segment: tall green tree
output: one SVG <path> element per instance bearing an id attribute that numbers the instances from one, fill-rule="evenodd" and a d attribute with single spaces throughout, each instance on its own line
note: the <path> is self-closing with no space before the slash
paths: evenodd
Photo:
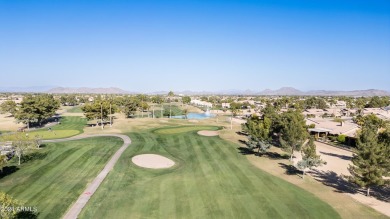
<path id="1" fill-rule="evenodd" d="M 366 97 L 359 97 L 361 98 L 356 98 L 354 102 L 354 107 L 359 109 L 363 109 L 366 105 L 368 100 L 367 99 Z"/>
<path id="2" fill-rule="evenodd" d="M 142 102 L 139 104 L 139 108 L 142 113 L 142 118 L 143 116 L 143 112 L 149 110 L 150 109 L 150 105 L 146 102 Z"/>
<path id="3" fill-rule="evenodd" d="M 306 127 L 305 121 L 303 115 L 299 112 L 290 110 L 281 114 L 281 120 L 279 125 L 281 126 L 280 139 L 281 144 L 286 150 L 290 152 L 290 160 L 293 160 L 293 155 L 294 151 L 300 151 L 301 148 L 308 136 L 308 133 Z"/>
<path id="4" fill-rule="evenodd" d="M 8 100 L 4 102 L 0 105 L 0 113 L 4 114 L 7 113 L 11 114 L 11 116 L 14 116 L 17 110 L 17 106 L 15 102 L 11 100 Z"/>
<path id="5" fill-rule="evenodd" d="M 159 95 L 151 97 L 151 102 L 153 103 L 160 104 L 164 102 L 164 99 L 160 96 Z"/>
<path id="6" fill-rule="evenodd" d="M 268 118 L 271 122 L 270 131 L 271 136 L 274 133 L 280 133 L 281 131 L 281 116 L 277 108 L 270 104 L 267 104 L 265 108 L 261 111 L 262 115 L 262 119 Z"/>
<path id="7" fill-rule="evenodd" d="M 324 161 L 320 159 L 320 155 L 317 155 L 316 150 L 316 146 L 312 137 L 311 137 L 306 145 L 304 145 L 301 152 L 302 152 L 302 160 L 297 163 L 298 168 L 302 170 L 303 173 L 302 176 L 303 179 L 307 169 L 312 169 L 313 167 L 317 167 L 322 165 L 325 163 Z"/>
<path id="8" fill-rule="evenodd" d="M 75 94 L 64 94 L 66 95 L 61 95 L 60 100 L 61 104 L 65 106 L 74 106 L 78 104 L 78 102 L 77 98 Z"/>
<path id="9" fill-rule="evenodd" d="M 110 114 L 110 109 L 112 114 L 116 112 L 116 105 L 112 104 L 110 101 L 106 100 L 99 100 L 92 103 L 88 103 L 82 106 L 84 107 L 80 108 L 83 110 L 84 114 L 88 120 L 98 119 L 106 120 Z"/>
<path id="10" fill-rule="evenodd" d="M 16 114 L 15 113 L 15 118 L 19 121 L 25 123 L 29 127 L 31 122 L 34 122 L 40 125 L 46 120 L 54 115 L 59 108 L 60 104 L 58 100 L 54 99 L 53 95 L 45 94 L 40 95 L 32 96 L 34 95 L 28 95 L 24 96 L 24 97 Z"/>
<path id="11" fill-rule="evenodd" d="M 348 169 L 351 174 L 349 181 L 354 183 L 365 189 L 368 197 L 370 194 L 370 189 L 374 186 L 378 186 L 383 185 L 386 181 L 384 178 L 384 176 L 388 175 L 388 170 L 387 166 L 389 157 L 390 157 L 389 153 L 386 149 L 386 147 L 383 143 L 379 141 L 378 134 L 378 128 L 375 124 L 371 123 L 365 123 L 357 137 L 357 146 L 354 152 L 352 160 L 352 165 L 350 165 Z"/>
<path id="12" fill-rule="evenodd" d="M 259 156 L 267 151 L 271 146 L 270 130 L 272 124 L 270 119 L 265 117 L 266 118 L 259 118 L 258 116 L 254 115 L 249 118 L 248 118 L 246 123 L 244 124 L 243 125 L 243 131 L 248 133 L 248 139 L 247 144 L 248 148 L 252 150 L 256 149 L 258 150 L 257 152 Z"/>
<path id="13" fill-rule="evenodd" d="M 379 135 L 379 139 L 378 139 L 380 143 L 384 145 L 384 156 L 388 156 L 386 157 L 390 158 L 390 124 L 387 124 L 387 125 L 386 129 L 380 132 Z M 386 159 L 387 162 L 384 165 L 385 171 L 384 175 L 388 177 L 390 177 L 390 159 Z"/>
<path id="14" fill-rule="evenodd" d="M 311 98 L 307 98 L 304 102 L 304 108 L 307 109 L 324 109 L 328 108 L 328 107 L 325 100 L 321 97 L 309 97 Z"/>
<path id="15" fill-rule="evenodd" d="M 183 96 L 185 97 L 182 97 L 182 102 L 185 104 L 189 104 L 191 101 L 191 97 L 187 96 Z"/>
<path id="16" fill-rule="evenodd" d="M 134 98 L 126 98 L 126 99 L 122 108 L 122 112 L 124 113 L 127 118 L 130 118 L 134 116 L 140 104 L 140 102 Z"/>
<path id="17" fill-rule="evenodd" d="M 355 116 L 353 119 L 354 122 L 360 126 L 364 126 L 366 124 L 370 124 L 375 126 L 379 128 L 384 128 L 386 123 L 386 122 L 378 117 L 374 114 L 370 114 L 365 116 L 359 115 Z"/>
<path id="18" fill-rule="evenodd" d="M 389 97 L 381 97 L 376 96 L 372 97 L 368 103 L 367 103 L 365 107 L 368 108 L 378 108 L 385 107 L 390 105 L 390 102 Z"/>

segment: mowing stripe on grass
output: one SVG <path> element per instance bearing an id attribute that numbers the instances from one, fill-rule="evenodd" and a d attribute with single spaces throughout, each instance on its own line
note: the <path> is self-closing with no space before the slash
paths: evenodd
<path id="1" fill-rule="evenodd" d="M 60 218 L 72 202 L 74 202 L 90 180 L 96 175 L 99 169 L 103 167 L 107 160 L 121 144 L 121 140 L 116 138 L 93 138 L 91 139 L 67 142 L 65 143 L 51 143 L 39 150 L 49 154 L 42 160 L 33 160 L 28 163 L 24 163 L 18 171 L 6 177 L 0 179 L 0 190 L 5 191 L 18 199 L 25 201 L 28 206 L 37 206 L 39 213 L 39 218 Z"/>
<path id="2" fill-rule="evenodd" d="M 133 145 L 136 149 L 127 149 L 114 169 L 91 199 L 89 203 L 80 215 L 80 218 L 103 218 L 107 217 L 124 218 L 265 218 L 271 217 L 278 218 L 338 218 L 337 214 L 331 207 L 305 191 L 266 173 L 252 166 L 243 155 L 239 154 L 237 146 L 218 137 L 205 137 L 197 135 L 195 130 L 188 130 L 186 125 L 187 132 L 172 134 L 161 134 L 157 129 L 129 134 L 134 138 Z M 175 161 L 179 159 L 175 168 L 164 170 L 150 170 L 136 167 L 130 162 L 132 155 L 142 153 L 154 153 L 171 156 Z M 136 138 L 144 140 L 137 142 Z"/>

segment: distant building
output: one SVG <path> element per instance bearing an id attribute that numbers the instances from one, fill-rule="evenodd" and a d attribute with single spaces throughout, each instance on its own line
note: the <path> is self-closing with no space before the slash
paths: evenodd
<path id="1" fill-rule="evenodd" d="M 206 107 L 211 108 L 213 107 L 213 104 L 205 101 L 198 100 L 194 99 L 196 100 L 191 100 L 191 104 L 198 106 Z"/>
<path id="2" fill-rule="evenodd" d="M 336 108 L 340 109 L 347 108 L 347 105 L 345 101 L 338 101 L 334 104 L 330 104 L 328 102 L 327 105 L 331 108 Z"/>
<path id="3" fill-rule="evenodd" d="M 335 136 L 343 135 L 347 137 L 348 141 L 347 145 L 352 145 L 355 140 L 357 131 L 359 130 L 359 126 L 351 121 L 347 121 L 337 122 L 333 121 L 333 119 L 329 119 L 307 118 L 306 121 L 306 125 L 310 125 L 314 124 L 316 128 L 312 128 L 308 129 L 310 133 L 315 134 L 317 138 L 330 135 Z"/>
<path id="4" fill-rule="evenodd" d="M 230 103 L 222 103 L 222 108 L 226 108 L 226 109 L 230 108 Z"/>

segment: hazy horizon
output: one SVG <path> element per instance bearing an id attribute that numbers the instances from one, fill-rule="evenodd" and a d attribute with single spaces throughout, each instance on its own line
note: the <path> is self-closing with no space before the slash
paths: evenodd
<path id="1" fill-rule="evenodd" d="M 117 87 L 127 91 L 146 92 L 171 90 L 178 91 L 264 90 L 291 87 L 304 91 L 315 90 L 334 90 L 343 91 L 373 89 L 390 90 L 390 1 L 378 0 L 371 1 L 323 0 L 313 2 L 308 0 L 290 1 L 178 1 L 42 1 L 0 1 L 0 57 L 1 87 L 59 86 L 64 87 Z"/>
<path id="2" fill-rule="evenodd" d="M 20 87 L 0 86 L 0 92 L 19 92 L 17 91 L 24 92 L 45 92 L 54 89 L 58 88 L 75 89 L 85 88 L 90 89 L 104 89 L 115 88 L 120 89 L 127 92 L 134 93 L 156 93 L 173 91 L 176 92 L 192 92 L 196 93 L 207 92 L 215 93 L 222 92 L 230 92 L 234 93 L 235 92 L 239 93 L 247 91 L 258 93 L 263 91 L 270 90 L 274 91 L 286 88 L 290 88 L 295 89 L 302 92 L 323 91 L 328 91 L 330 92 L 337 91 L 341 92 L 358 91 L 377 90 L 389 92 L 390 94 L 390 89 L 387 90 L 385 89 L 370 88 L 366 89 L 341 90 L 323 89 L 311 89 L 305 90 L 294 87 L 289 86 L 285 86 L 277 88 L 271 89 L 273 88 L 246 89 L 245 88 L 239 89 L 240 88 L 222 89 L 216 90 L 186 89 L 182 90 L 168 89 L 153 90 L 147 91 L 132 90 L 124 88 L 118 86 L 98 87 L 83 86 L 77 87 L 58 86 L 52 85 L 46 86 L 34 86 Z"/>

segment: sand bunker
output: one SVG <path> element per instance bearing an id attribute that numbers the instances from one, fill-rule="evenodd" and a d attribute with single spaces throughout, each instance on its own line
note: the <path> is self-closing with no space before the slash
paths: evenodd
<path id="1" fill-rule="evenodd" d="M 218 131 L 212 131 L 202 130 L 204 131 L 198 131 L 198 133 L 197 131 L 198 135 L 206 136 L 210 136 L 208 137 L 213 136 L 217 136 L 219 135 Z"/>
<path id="2" fill-rule="evenodd" d="M 133 157 L 132 160 L 133 163 L 141 167 L 156 169 L 169 168 L 173 166 L 174 166 L 175 162 L 163 156 L 154 154 L 141 154 L 143 155 L 138 155 Z"/>

